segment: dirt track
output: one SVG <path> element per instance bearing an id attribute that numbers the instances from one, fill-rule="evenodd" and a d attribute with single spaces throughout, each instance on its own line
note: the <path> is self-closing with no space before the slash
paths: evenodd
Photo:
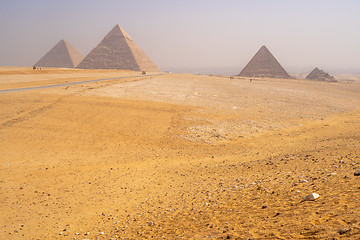
<path id="1" fill-rule="evenodd" d="M 223 77 L 169 74 L 161 77 L 145 77 L 141 80 L 113 81 L 50 89 L 0 95 L 0 197 L 1 225 L 0 239 L 101 239 L 120 238 L 141 239 L 145 238 L 190 239 L 254 238 L 258 239 L 339 238 L 356 239 L 360 237 L 359 208 L 360 177 L 353 175 L 360 166 L 359 83 L 323 83 L 294 80 L 265 80 L 231 79 Z M 31 86 L 96 77 L 126 75 L 130 72 L 108 71 L 78 71 L 50 70 L 45 73 L 33 73 L 25 69 L 0 70 L 0 84 L 1 88 Z M 313 191 L 321 195 L 314 202 L 301 202 L 302 198 Z"/>

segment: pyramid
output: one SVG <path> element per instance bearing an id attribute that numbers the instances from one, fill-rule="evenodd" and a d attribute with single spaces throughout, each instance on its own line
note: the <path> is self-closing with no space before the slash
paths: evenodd
<path id="1" fill-rule="evenodd" d="M 266 47 L 267 46 L 262 46 L 250 61 L 240 73 L 239 76 L 252 77 L 260 77 L 281 78 L 291 78 L 289 75 Z"/>
<path id="2" fill-rule="evenodd" d="M 61 40 L 35 64 L 35 66 L 44 67 L 70 68 L 74 68 L 83 60 L 84 56 L 80 53 L 65 40 Z"/>
<path id="3" fill-rule="evenodd" d="M 135 43 L 129 35 L 117 24 L 104 38 L 84 59 L 78 66 L 77 68 L 90 69 L 120 69 L 124 70 L 145 71 L 152 71 L 157 72 L 161 71 L 142 50 Z"/>
<path id="4" fill-rule="evenodd" d="M 324 81 L 333 82 L 337 82 L 334 77 L 330 75 L 322 70 L 321 70 L 316 67 L 306 78 L 306 79 L 313 80 Z"/>

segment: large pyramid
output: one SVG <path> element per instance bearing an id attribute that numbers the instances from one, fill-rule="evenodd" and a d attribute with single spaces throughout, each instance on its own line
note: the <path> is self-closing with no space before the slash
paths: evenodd
<path id="1" fill-rule="evenodd" d="M 61 40 L 35 64 L 35 66 L 44 67 L 70 68 L 74 68 L 83 60 L 84 56 L 80 53 L 65 40 Z"/>
<path id="2" fill-rule="evenodd" d="M 142 50 L 135 43 L 129 35 L 117 24 L 104 38 L 84 59 L 78 66 L 77 68 L 90 69 L 120 69 L 124 70 L 145 71 L 153 71 L 157 72 L 161 71 Z"/>
<path id="3" fill-rule="evenodd" d="M 306 78 L 307 79 L 311 80 L 324 81 L 333 82 L 337 82 L 334 77 L 330 75 L 322 70 L 321 70 L 316 67 Z"/>
<path id="4" fill-rule="evenodd" d="M 262 46 L 250 61 L 240 73 L 239 76 L 252 77 L 260 77 L 281 78 L 291 78 L 289 75 L 266 47 L 267 46 Z"/>

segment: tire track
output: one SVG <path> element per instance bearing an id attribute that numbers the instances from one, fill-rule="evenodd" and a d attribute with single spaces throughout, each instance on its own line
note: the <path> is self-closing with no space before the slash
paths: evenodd
<path id="1" fill-rule="evenodd" d="M 21 116 L 17 117 L 15 117 L 9 120 L 4 122 L 0 125 L 0 129 L 7 127 L 11 127 L 16 124 L 19 123 L 26 121 L 35 117 L 53 108 L 59 103 L 60 103 L 64 96 L 61 96 L 53 102 L 51 103 L 36 109 L 34 109 Z"/>
<path id="2" fill-rule="evenodd" d="M 73 85 L 89 83 L 96 82 L 105 81 L 122 79 L 131 78 L 140 78 L 145 76 L 143 75 L 137 75 L 135 76 L 128 76 L 111 78 L 99 79 L 89 80 L 76 82 L 66 83 L 56 84 L 41 86 L 30 87 L 22 88 L 6 89 L 0 90 L 0 94 L 6 93 L 10 93 L 15 92 L 33 90 L 42 89 L 69 86 Z M 159 74 L 145 75 L 148 77 L 164 75 L 165 74 L 161 73 Z"/>

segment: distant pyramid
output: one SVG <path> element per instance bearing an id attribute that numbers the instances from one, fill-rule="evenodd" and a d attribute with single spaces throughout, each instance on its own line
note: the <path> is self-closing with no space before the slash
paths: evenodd
<path id="1" fill-rule="evenodd" d="M 77 68 L 90 69 L 120 69 L 124 70 L 145 71 L 152 71 L 157 72 L 161 71 L 151 60 L 135 43 L 127 33 L 117 24 L 104 38 L 84 59 L 78 66 Z"/>
<path id="2" fill-rule="evenodd" d="M 316 67 L 306 78 L 306 79 L 313 80 L 324 81 L 333 82 L 337 82 L 334 77 L 330 75 L 322 70 L 321 70 Z"/>
<path id="3" fill-rule="evenodd" d="M 52 49 L 35 64 L 35 66 L 44 67 L 70 68 L 74 68 L 83 60 L 84 56 L 80 53 L 65 40 L 62 40 L 56 44 Z"/>
<path id="4" fill-rule="evenodd" d="M 266 47 L 267 46 L 262 46 L 250 61 L 240 73 L 239 76 L 252 77 L 260 77 L 281 78 L 291 78 L 289 75 L 274 57 L 271 53 Z"/>

